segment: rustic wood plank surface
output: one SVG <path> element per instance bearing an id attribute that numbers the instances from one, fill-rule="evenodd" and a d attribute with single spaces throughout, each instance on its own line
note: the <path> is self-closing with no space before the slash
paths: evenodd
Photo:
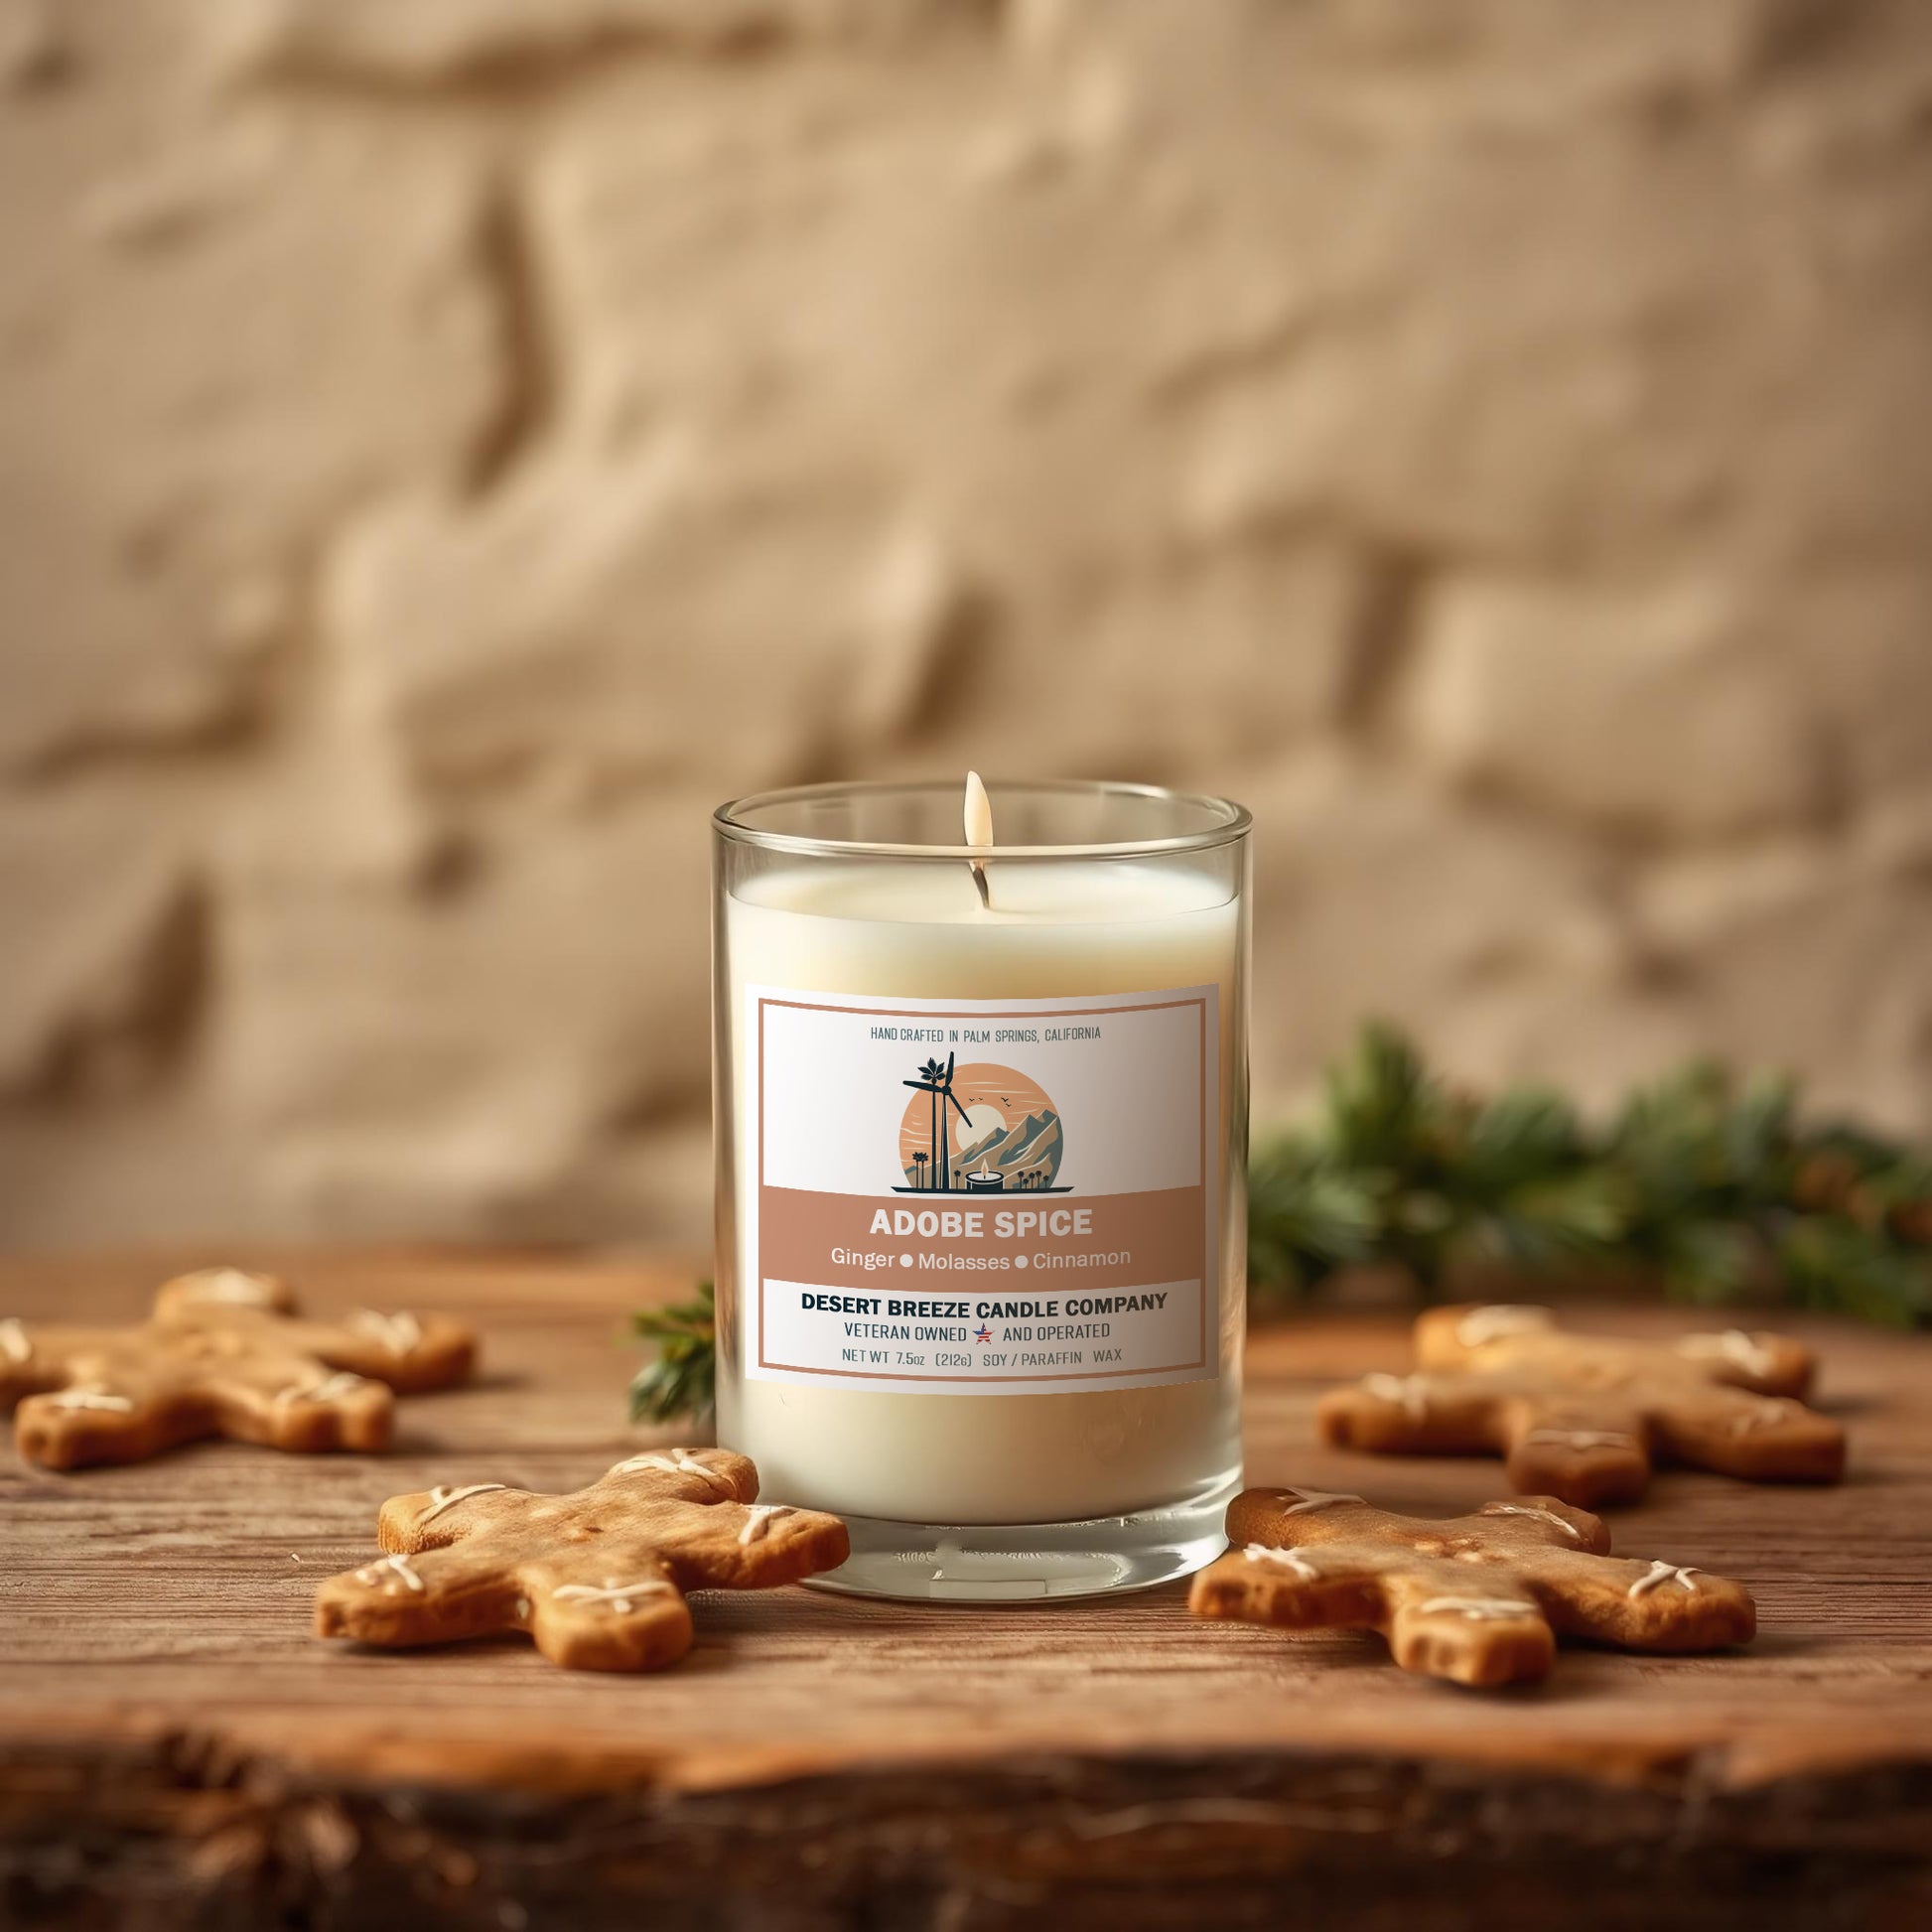
<path id="1" fill-rule="evenodd" d="M 1547 1907 L 1575 1925 L 1710 1904 L 1755 1925 L 1927 1924 L 1932 1905 L 1932 1341 L 1808 1320 L 1781 1321 L 1824 1353 L 1823 1400 L 1854 1432 L 1851 1477 L 1840 1489 L 1775 1489 L 1675 1472 L 1611 1522 L 1618 1548 L 1737 1576 L 1758 1595 L 1762 1634 L 1746 1653 L 1686 1660 L 1568 1650 L 1546 1686 L 1478 1696 L 1399 1674 L 1372 1637 L 1306 1637 L 1188 1620 L 1180 1586 L 1109 1601 L 988 1608 L 874 1604 L 802 1590 L 700 1598 L 696 1649 L 674 1672 L 624 1680 L 557 1673 L 514 1639 L 397 1656 L 315 1642 L 308 1610 L 317 1580 L 369 1557 L 379 1501 L 442 1480 L 569 1489 L 662 1433 L 625 1424 L 623 1312 L 686 1287 L 691 1271 L 662 1261 L 438 1251 L 253 1251 L 232 1258 L 284 1270 L 323 1312 L 368 1304 L 467 1312 L 484 1332 L 484 1373 L 474 1388 L 405 1402 L 392 1454 L 299 1458 L 215 1444 L 129 1468 L 54 1476 L 0 1455 L 0 1915 L 6 1921 L 134 1924 L 523 1924 L 739 1923 L 1011 1924 L 1102 1912 L 1116 1923 L 1277 1922 L 1288 1909 L 1349 1907 L 1353 1924 L 1459 1925 L 1493 1889 L 1515 1924 Z M 1452 1513 L 1504 1492 L 1496 1464 L 1369 1458 L 1313 1445 L 1311 1405 L 1332 1378 L 1407 1363 L 1401 1318 L 1329 1314 L 1258 1330 L 1249 1357 L 1249 1477 L 1354 1491 L 1416 1513 Z M 215 1256 L 162 1252 L 0 1264 L 0 1314 L 137 1319 L 163 1274 Z M 1590 1325 L 1639 1334 L 1696 1326 L 1675 1311 L 1594 1310 Z"/>

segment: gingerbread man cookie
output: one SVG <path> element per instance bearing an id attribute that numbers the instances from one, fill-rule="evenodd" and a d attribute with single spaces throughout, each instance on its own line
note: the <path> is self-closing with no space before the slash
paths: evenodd
<path id="1" fill-rule="evenodd" d="M 1803 1405 L 1815 1365 L 1809 1350 L 1783 1336 L 1737 1330 L 1685 1336 L 1672 1345 L 1566 1333 L 1546 1308 L 1491 1306 L 1437 1309 L 1422 1314 L 1414 1330 L 1419 1371 L 1405 1376 L 1378 1374 L 1322 1397 L 1315 1420 L 1323 1442 L 1387 1453 L 1499 1453 L 1517 1489 L 1546 1491 L 1581 1505 L 1634 1500 L 1644 1493 L 1655 1461 L 1665 1460 L 1758 1481 L 1835 1481 L 1844 1473 L 1845 1436 L 1840 1426 Z"/>
<path id="2" fill-rule="evenodd" d="M 1196 1615 L 1301 1629 L 1367 1628 L 1381 1632 L 1401 1668 L 1480 1688 L 1542 1678 L 1550 1670 L 1560 1634 L 1646 1652 L 1705 1651 L 1745 1642 L 1755 1633 L 1755 1605 L 1741 1586 L 1693 1567 L 1609 1557 L 1609 1537 L 1600 1519 L 1550 1496 L 1491 1503 L 1472 1515 L 1439 1521 L 1387 1513 L 1354 1496 L 1292 1488 L 1245 1490 L 1228 1508 L 1229 1553 L 1194 1579 L 1189 1607 Z"/>
<path id="3" fill-rule="evenodd" d="M 197 1439 L 220 1437 L 296 1451 L 385 1449 L 390 1438 L 395 1395 L 447 1387 L 470 1374 L 477 1353 L 474 1331 L 446 1317 L 359 1311 L 341 1323 L 301 1319 L 293 1292 L 277 1278 L 220 1267 L 179 1277 L 162 1286 L 149 1321 L 121 1328 L 83 1328 L 0 1318 L 0 1410 L 16 1409 L 16 1445 L 23 1457 L 54 1468 L 136 1461 Z"/>
<path id="4" fill-rule="evenodd" d="M 439 1643 L 503 1631 L 524 1631 L 551 1662 L 570 1669 L 649 1670 L 677 1661 L 693 1641 L 686 1589 L 772 1587 L 836 1567 L 850 1555 L 846 1527 L 834 1516 L 756 1501 L 759 1475 L 750 1459 L 728 1451 L 673 1449 L 631 1455 L 580 1492 L 545 1496 L 486 1481 L 390 1498 L 378 1516 L 378 1541 L 387 1556 L 322 1584 L 316 1599 L 316 1634 L 395 1647 Z"/>

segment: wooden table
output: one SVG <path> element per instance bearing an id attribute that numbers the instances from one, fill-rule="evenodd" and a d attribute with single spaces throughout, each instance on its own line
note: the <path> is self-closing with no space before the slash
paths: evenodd
<path id="1" fill-rule="evenodd" d="M 1854 1430 L 1853 1473 L 1842 1490 L 1776 1490 L 1676 1473 L 1613 1523 L 1620 1548 L 1735 1575 L 1758 1593 L 1762 1635 L 1746 1654 L 1667 1661 L 1571 1650 L 1545 1687 L 1475 1695 L 1397 1673 L 1372 1637 L 1304 1637 L 1188 1620 L 1180 1586 L 1112 1601 L 984 1609 L 875 1604 L 801 1590 L 700 1598 L 698 1646 L 668 1675 L 626 1679 L 559 1674 L 514 1640 L 410 1655 L 364 1654 L 309 1636 L 315 1583 L 371 1555 L 374 1510 L 387 1493 L 484 1478 L 565 1490 L 652 1437 L 624 1425 L 621 1313 L 689 1281 L 661 1264 L 423 1251 L 238 1255 L 285 1271 L 326 1311 L 366 1303 L 467 1311 L 485 1331 L 485 1375 L 473 1389 L 406 1403 L 391 1456 L 299 1458 L 208 1445 L 146 1465 L 57 1477 L 0 1457 L 0 1923 L 154 1927 L 623 1926 L 1339 1925 L 1423 1932 L 1448 1925 L 1922 1927 L 1932 1923 L 1932 1342 L 1814 1322 L 1788 1322 L 1826 1353 L 1825 1400 Z M 1326 1379 L 1407 1361 L 1402 1321 L 1315 1317 L 1258 1332 L 1249 1360 L 1249 1471 L 1445 1514 L 1503 1492 L 1493 1463 L 1369 1459 L 1313 1446 L 1310 1410 Z M 0 1313 L 135 1318 L 162 1273 L 211 1256 L 157 1253 L 0 1266 Z M 1676 1313 L 1602 1311 L 1599 1325 L 1646 1333 L 1684 1325 Z"/>

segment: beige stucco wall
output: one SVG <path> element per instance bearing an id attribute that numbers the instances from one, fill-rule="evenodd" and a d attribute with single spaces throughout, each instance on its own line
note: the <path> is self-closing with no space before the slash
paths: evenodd
<path id="1" fill-rule="evenodd" d="M 1397 1015 L 1465 1074 L 1552 1073 L 1597 1097 L 1694 1048 L 1796 1065 L 1827 1101 L 1932 1128 L 1932 11 L 1918 0 L 0 0 L 0 1232 L 34 1242 L 189 1230 L 637 1235 L 701 1230 L 707 1212 L 705 810 L 737 789 L 839 775 L 961 770 L 1123 774 L 1232 791 L 1258 811 L 1257 1090 L 1281 1105 L 1370 1010 Z"/>

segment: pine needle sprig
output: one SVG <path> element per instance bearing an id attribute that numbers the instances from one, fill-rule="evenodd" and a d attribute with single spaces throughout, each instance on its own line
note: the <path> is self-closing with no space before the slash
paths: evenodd
<path id="1" fill-rule="evenodd" d="M 716 1390 L 716 1317 L 713 1282 L 705 1280 L 691 1300 L 659 1310 L 641 1311 L 632 1315 L 632 1329 L 654 1345 L 654 1354 L 630 1383 L 630 1413 L 633 1421 L 661 1422 L 687 1415 L 702 1421 L 714 1410 Z"/>
<path id="2" fill-rule="evenodd" d="M 1707 1305 L 1772 1299 L 1905 1326 L 1932 1319 L 1932 1156 L 1856 1128 L 1803 1122 L 1795 1083 L 1772 1075 L 1738 1081 L 1719 1063 L 1699 1060 L 1636 1092 L 1600 1127 L 1587 1123 L 1561 1096 L 1527 1086 L 1482 1101 L 1455 1093 L 1428 1071 L 1414 1047 L 1387 1027 L 1371 1026 L 1326 1083 L 1324 1103 L 1311 1124 L 1264 1143 L 1254 1163 L 1250 1198 L 1250 1285 L 1263 1299 L 1315 1295 L 1339 1269 L 1366 1262 L 1405 1268 L 1425 1299 L 1459 1265 L 1483 1262 L 1526 1274 L 1584 1274 L 1592 1268 L 1655 1277 L 1674 1298 Z M 1340 1196 L 1354 1203 L 1347 1244 L 1314 1238 L 1317 1202 Z"/>
<path id="3" fill-rule="evenodd" d="M 1561 1096 L 1540 1088 L 1520 1088 L 1483 1102 L 1456 1093 L 1428 1071 L 1411 1042 L 1386 1026 L 1371 1025 L 1326 1077 L 1322 1107 L 1312 1124 L 1266 1140 L 1252 1165 L 1250 1178 L 1250 1282 L 1262 1297 L 1308 1295 L 1349 1265 L 1392 1265 L 1407 1272 L 1425 1298 L 1434 1295 L 1455 1263 L 1479 1258 L 1530 1270 L 1612 1253 L 1627 1223 L 1627 1181 L 1585 1161 L 1586 1137 L 1575 1111 Z M 1345 1226 L 1336 1227 L 1338 1203 L 1346 1206 Z"/>

